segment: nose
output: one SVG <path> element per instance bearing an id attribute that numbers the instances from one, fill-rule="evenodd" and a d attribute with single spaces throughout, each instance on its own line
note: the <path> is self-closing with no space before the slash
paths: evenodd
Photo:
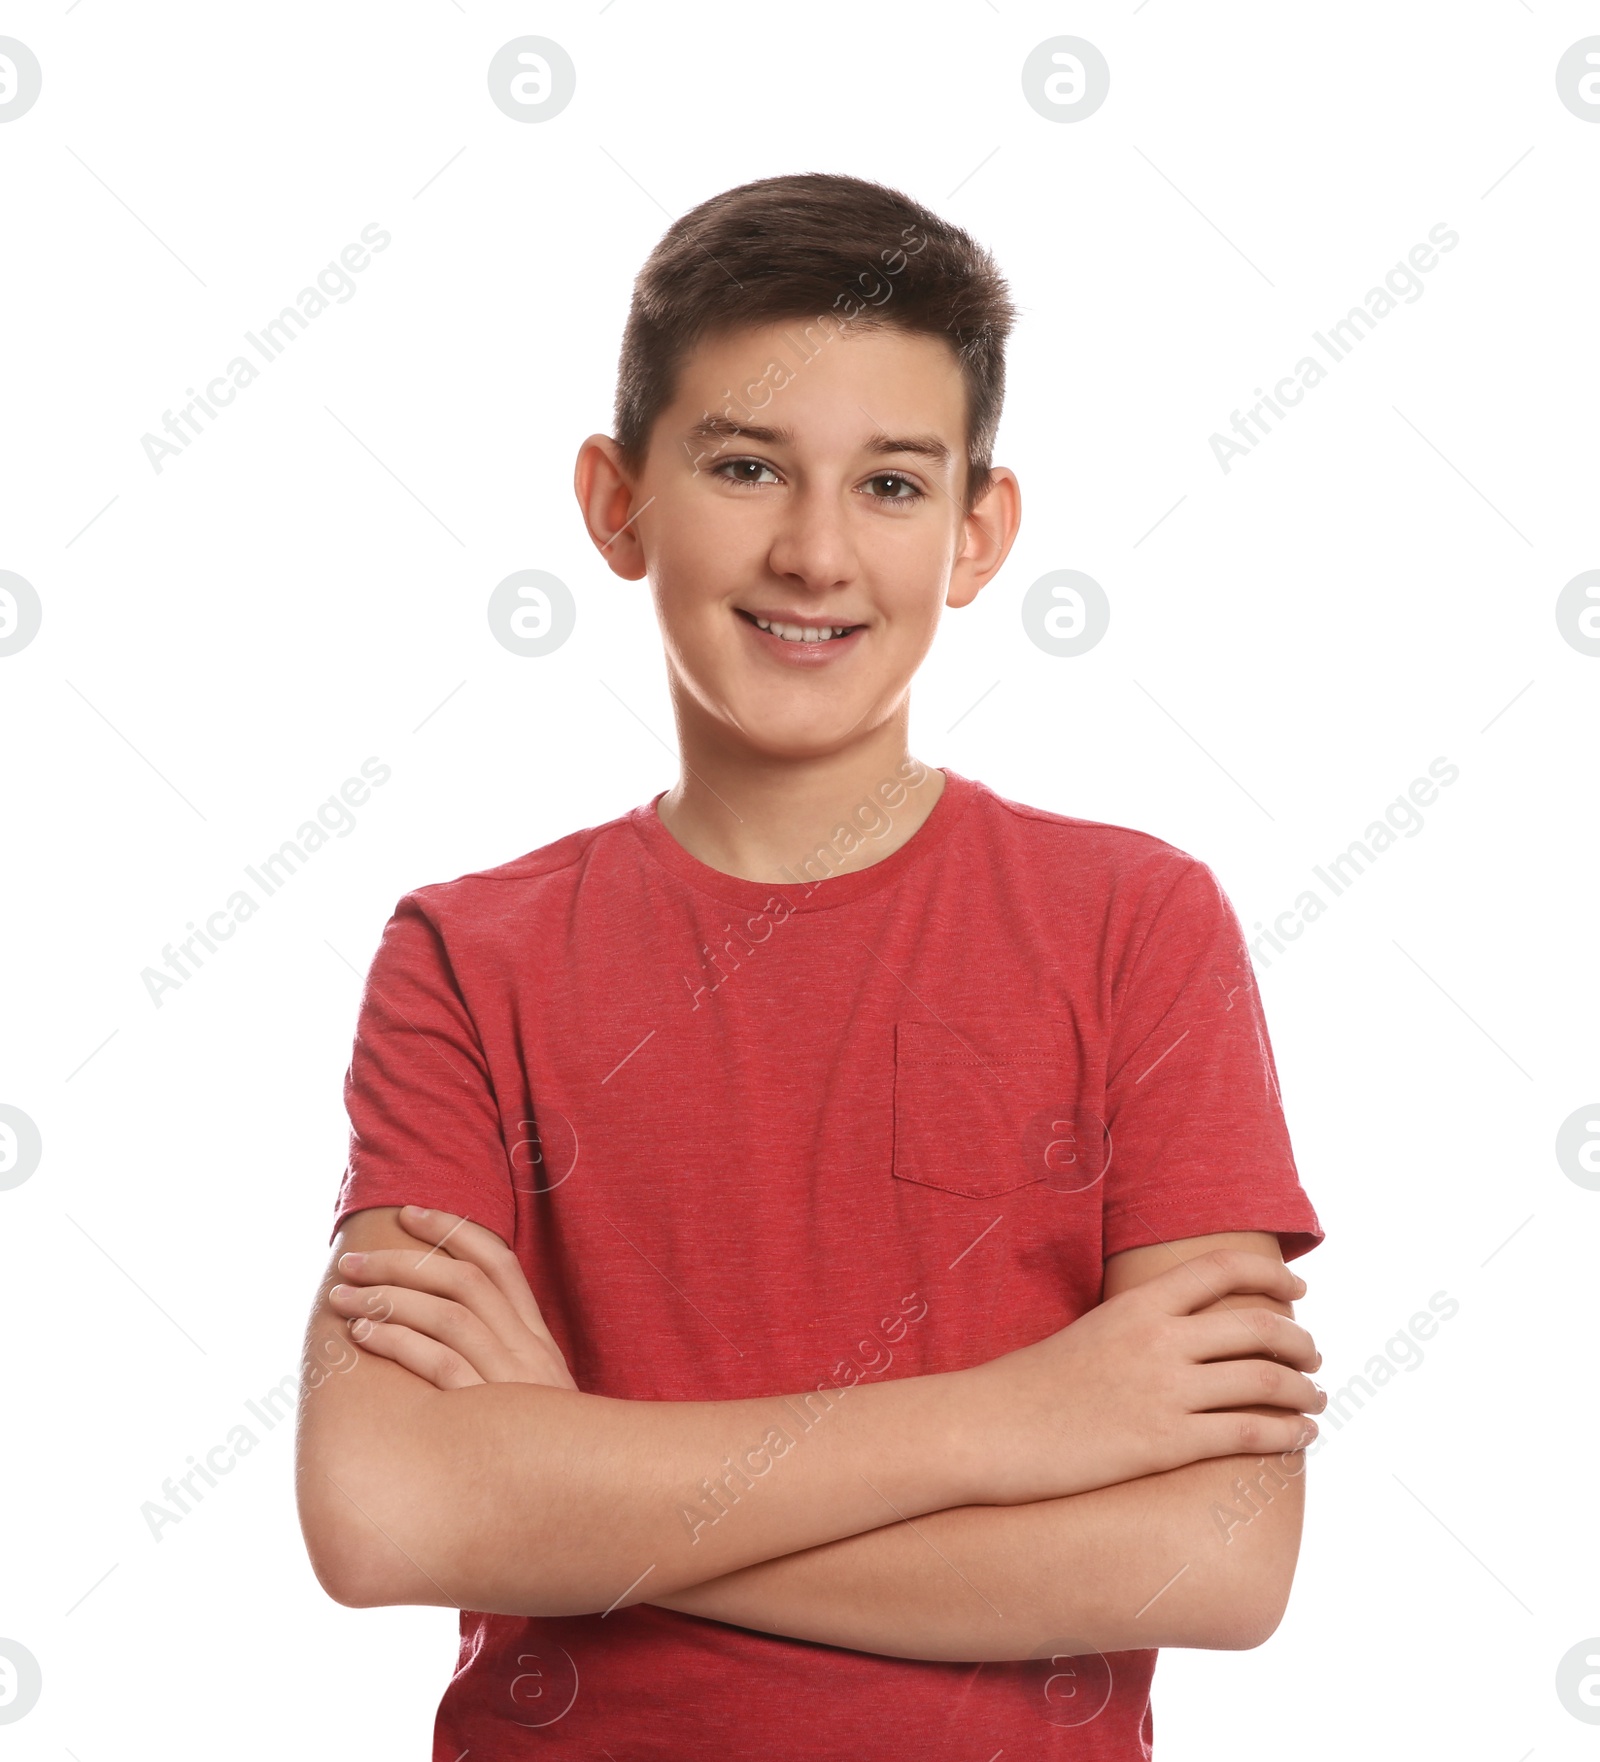
<path id="1" fill-rule="evenodd" d="M 769 564 L 775 574 L 811 592 L 822 594 L 850 583 L 858 572 L 843 494 L 816 485 L 794 492 L 786 503 L 769 552 Z"/>

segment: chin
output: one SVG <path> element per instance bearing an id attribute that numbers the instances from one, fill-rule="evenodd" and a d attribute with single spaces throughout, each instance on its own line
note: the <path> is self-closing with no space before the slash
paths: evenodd
<path id="1" fill-rule="evenodd" d="M 863 723 L 851 724 L 849 718 L 830 718 L 826 726 L 810 722 L 789 722 L 766 713 L 757 713 L 732 728 L 733 736 L 752 750 L 772 759 L 796 762 L 826 757 L 840 750 L 863 733 Z"/>

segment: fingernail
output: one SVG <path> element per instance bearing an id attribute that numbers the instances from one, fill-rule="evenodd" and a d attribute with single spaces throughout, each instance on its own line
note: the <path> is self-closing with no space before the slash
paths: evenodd
<path id="1" fill-rule="evenodd" d="M 330 1298 L 338 1298 L 342 1299 L 348 1295 L 349 1288 L 341 1284 L 331 1287 L 329 1294 Z"/>
<path id="2" fill-rule="evenodd" d="M 414 1220 L 420 1221 L 427 1219 L 431 1214 L 429 1209 L 413 1205 L 408 1205 L 403 1208 Z"/>
<path id="3" fill-rule="evenodd" d="M 372 1327 L 371 1321 L 363 1316 L 350 1319 L 347 1325 L 352 1336 L 359 1340 L 366 1338 Z"/>
<path id="4" fill-rule="evenodd" d="M 349 1252 L 341 1256 L 338 1262 L 339 1270 L 351 1274 L 359 1272 L 364 1264 L 366 1256 L 361 1252 Z"/>

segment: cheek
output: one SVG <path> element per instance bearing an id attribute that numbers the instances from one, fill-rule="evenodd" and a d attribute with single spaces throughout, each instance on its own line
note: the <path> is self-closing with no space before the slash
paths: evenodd
<path id="1" fill-rule="evenodd" d="M 913 517 L 901 520 L 885 516 L 863 542 L 860 559 L 862 575 L 874 604 L 894 623 L 909 631 L 931 632 L 937 625 L 958 549 L 959 534 L 951 532 L 948 523 L 930 518 Z"/>
<path id="2" fill-rule="evenodd" d="M 737 696 L 746 661 L 742 648 L 745 638 L 738 619 L 726 602 L 739 583 L 760 577 L 728 576 L 726 559 L 701 561 L 693 551 L 675 542 L 671 554 L 654 559 L 651 587 L 661 643 L 671 670 L 696 700 L 713 713 L 722 714 L 731 695 Z"/>
<path id="3" fill-rule="evenodd" d="M 678 535 L 670 548 L 651 557 L 650 586 L 656 614 L 666 646 L 689 659 L 704 652 L 715 622 L 713 615 L 721 579 L 716 562 Z"/>
<path id="4" fill-rule="evenodd" d="M 895 579 L 884 586 L 874 599 L 887 621 L 888 655 L 897 666 L 916 667 L 931 646 L 944 611 L 942 592 L 934 585 L 947 579 L 943 559 L 937 555 L 919 559 L 912 568 L 901 558 Z"/>
<path id="5" fill-rule="evenodd" d="M 664 622 L 683 627 L 686 641 L 692 640 L 693 626 L 716 627 L 715 613 L 727 617 L 726 601 L 766 578 L 765 551 L 755 530 L 742 530 L 740 521 L 714 518 L 692 507 L 668 510 L 647 553 L 649 576 L 657 610 Z"/>

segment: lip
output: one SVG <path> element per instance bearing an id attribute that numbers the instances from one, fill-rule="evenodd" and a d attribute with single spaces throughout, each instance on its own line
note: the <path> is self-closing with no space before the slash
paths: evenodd
<path id="1" fill-rule="evenodd" d="M 803 667 L 815 667 L 837 661 L 857 647 L 867 628 L 861 624 L 847 636 L 808 643 L 786 640 L 758 627 L 752 620 L 757 615 L 771 622 L 818 628 L 837 620 L 818 619 L 815 613 L 804 614 L 781 609 L 737 616 L 744 609 L 734 608 L 740 625 L 760 651 L 787 665 Z"/>
<path id="2" fill-rule="evenodd" d="M 816 611 L 805 612 L 789 608 L 755 608 L 735 607 L 735 611 L 749 618 L 759 617 L 770 623 L 780 623 L 804 627 L 819 628 L 840 623 L 856 623 L 863 622 L 833 617 L 820 617 Z"/>

